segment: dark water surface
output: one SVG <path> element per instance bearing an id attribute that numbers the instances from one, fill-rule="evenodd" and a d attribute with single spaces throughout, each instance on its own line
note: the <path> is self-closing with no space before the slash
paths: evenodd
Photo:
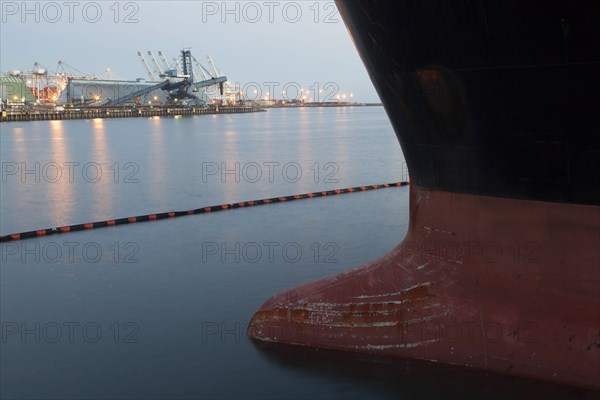
<path id="1" fill-rule="evenodd" d="M 541 385 L 523 388 L 510 379 L 482 377 L 466 370 L 282 346 L 253 345 L 245 336 L 245 327 L 260 305 L 278 291 L 363 264 L 388 252 L 405 235 L 408 219 L 408 188 L 388 189 L 233 210 L 1 244 L 0 307 L 2 325 L 0 397 L 4 398 L 340 398 L 443 398 L 529 396 L 540 394 Z M 325 109 L 273 109 L 265 113 L 174 118 L 49 121 L 1 124 L 0 129 L 2 171 L 0 232 L 4 234 L 48 227 L 322 190 L 405 180 L 403 155 L 382 107 Z"/>

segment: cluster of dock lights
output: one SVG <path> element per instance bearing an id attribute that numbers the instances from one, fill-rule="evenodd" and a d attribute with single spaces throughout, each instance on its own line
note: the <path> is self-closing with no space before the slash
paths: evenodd
<path id="1" fill-rule="evenodd" d="M 53 97 L 52 95 L 51 101 L 55 102 L 57 100 L 57 96 L 55 94 Z M 19 98 L 17 95 L 13 95 L 13 100 L 18 102 Z M 20 100 L 21 102 L 25 102 L 25 97 L 21 97 Z M 41 101 L 37 100 L 35 102 L 36 105 L 39 105 Z"/>
<path id="2" fill-rule="evenodd" d="M 313 100 L 312 98 L 307 96 L 310 92 L 310 90 L 300 89 L 301 99 L 304 101 L 312 102 Z M 349 98 L 353 98 L 353 93 L 348 94 L 344 93 L 335 95 L 338 102 L 342 99 L 344 101 Z M 101 96 L 96 95 L 92 98 L 97 102 L 101 100 Z M 267 91 L 264 98 L 265 102 L 269 100 L 270 95 Z M 243 97 L 244 93 L 240 91 L 239 93 L 240 99 Z M 51 101 L 56 101 L 58 96 L 53 96 Z M 153 101 L 158 101 L 158 96 L 153 96 Z M 13 95 L 13 100 L 17 101 L 18 97 Z M 152 105 L 152 100 L 148 100 L 148 105 Z M 282 97 L 285 97 L 285 91 L 282 90 Z M 257 95 L 258 91 L 255 89 L 253 94 Z M 179 100 L 175 97 L 174 101 L 176 102 Z M 323 92 L 322 88 L 319 93 Z M 24 96 L 21 101 L 25 100 Z M 213 104 L 217 102 L 213 100 Z"/>
<path id="3" fill-rule="evenodd" d="M 101 97 L 97 95 L 95 96 L 93 96 L 93 97 L 96 102 L 100 101 Z M 154 96 L 153 99 L 156 102 L 158 100 L 158 96 Z M 152 101 L 148 101 L 148 104 L 151 105 L 152 103 Z M 174 100 L 177 101 L 177 99 Z"/>

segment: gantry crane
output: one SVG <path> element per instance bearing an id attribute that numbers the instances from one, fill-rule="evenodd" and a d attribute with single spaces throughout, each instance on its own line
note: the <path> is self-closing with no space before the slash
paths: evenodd
<path id="1" fill-rule="evenodd" d="M 214 85 L 219 85 L 221 94 L 223 94 L 223 84 L 227 81 L 227 77 L 223 76 L 217 76 L 216 70 L 212 64 L 212 60 L 209 61 L 215 74 L 211 74 L 195 60 L 188 48 L 181 51 L 181 65 L 178 59 L 175 64 L 179 67 L 177 71 L 173 71 L 173 69 L 167 69 L 164 74 L 158 66 L 156 60 L 148 50 L 148 54 L 157 71 L 164 80 L 154 85 L 149 86 L 114 100 L 107 100 L 103 105 L 120 105 L 131 101 L 159 89 L 164 91 L 167 95 L 168 101 L 179 104 L 188 100 L 193 100 L 198 106 L 201 101 L 195 93 L 203 88 Z M 156 80 L 140 51 L 138 54 L 151 80 Z M 199 66 L 203 80 L 197 82 L 194 77 L 194 65 Z M 163 53 L 159 52 L 162 61 L 166 64 Z M 202 70 L 207 71 L 208 77 Z"/>

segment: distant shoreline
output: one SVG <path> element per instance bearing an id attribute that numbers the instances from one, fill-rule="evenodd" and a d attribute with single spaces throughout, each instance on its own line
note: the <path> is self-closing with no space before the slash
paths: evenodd
<path id="1" fill-rule="evenodd" d="M 284 104 L 264 105 L 261 107 L 266 108 L 295 108 L 318 107 L 329 107 L 333 108 L 340 107 L 362 107 L 383 106 L 382 103 L 353 103 L 339 102 L 341 103 L 333 102 L 313 102 L 309 103 L 288 103 Z"/>

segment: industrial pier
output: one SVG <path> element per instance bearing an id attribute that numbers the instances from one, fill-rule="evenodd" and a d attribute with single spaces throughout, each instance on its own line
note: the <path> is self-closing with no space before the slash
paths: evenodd
<path id="1" fill-rule="evenodd" d="M 208 107 L 181 107 L 177 108 L 171 107 L 146 107 L 142 108 L 120 107 L 107 108 L 95 107 L 91 107 L 76 109 L 65 108 L 63 111 L 49 110 L 42 110 L 26 111 L 22 110 L 10 111 L 3 111 L 0 118 L 0 122 L 30 121 L 43 120 L 58 120 L 81 119 L 106 118 L 150 117 L 157 116 L 181 116 L 223 114 L 243 113 L 262 112 L 267 110 L 262 108 L 247 106 L 210 106 Z"/>

